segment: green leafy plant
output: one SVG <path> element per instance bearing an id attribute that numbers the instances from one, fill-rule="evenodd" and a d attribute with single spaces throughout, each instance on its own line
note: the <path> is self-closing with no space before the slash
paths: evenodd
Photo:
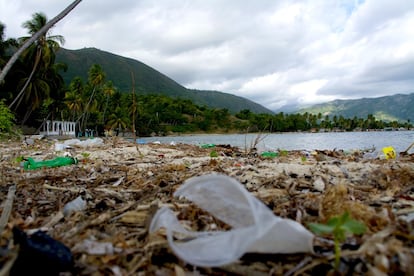
<path id="1" fill-rule="evenodd" d="M 82 158 L 81 162 L 83 163 L 87 163 L 89 161 L 90 153 L 86 152 L 82 152 L 81 154 L 83 158 Z"/>
<path id="2" fill-rule="evenodd" d="M 362 223 L 358 221 L 351 218 L 348 212 L 344 212 L 341 216 L 337 216 L 330 218 L 326 224 L 310 223 L 309 226 L 310 230 L 319 235 L 324 234 L 329 234 L 333 235 L 334 239 L 335 261 L 335 269 L 338 270 L 340 262 L 341 250 L 340 243 L 344 242 L 347 234 L 353 234 L 360 235 L 366 232 L 366 226 Z"/>
<path id="3" fill-rule="evenodd" d="M 18 163 L 23 162 L 25 160 L 24 156 L 19 156 L 15 158 L 15 162 Z"/>
<path id="4" fill-rule="evenodd" d="M 0 137 L 2 133 L 6 133 L 10 134 L 12 133 L 12 129 L 14 125 L 14 119 L 15 119 L 13 114 L 10 110 L 5 104 L 3 100 L 1 100 L 0 103 Z"/>
<path id="5" fill-rule="evenodd" d="M 279 150 L 279 155 L 282 156 L 288 156 L 288 151 L 286 150 Z"/>
<path id="6" fill-rule="evenodd" d="M 210 157 L 215 158 L 213 157 L 218 157 L 218 155 L 217 151 L 214 150 L 210 152 Z"/>

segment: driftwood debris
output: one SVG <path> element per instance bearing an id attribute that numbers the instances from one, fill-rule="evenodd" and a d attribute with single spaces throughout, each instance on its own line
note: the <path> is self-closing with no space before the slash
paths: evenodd
<path id="1" fill-rule="evenodd" d="M 21 157 L 33 157 L 40 160 L 50 159 L 63 154 L 54 150 L 55 141 L 45 139 L 26 146 L 18 142 L 0 143 L 0 197 L 4 203 L 0 206 L 2 214 L 0 226 L 4 227 L 0 237 L 2 252 L 0 266 L 7 272 L 20 249 L 13 244 L 12 228 L 17 227 L 30 235 L 40 230 L 69 247 L 75 260 L 72 274 L 83 275 L 187 275 L 191 273 L 203 275 L 284 275 L 323 275 L 333 270 L 334 259 L 332 242 L 319 242 L 324 240 L 331 241 L 332 237 L 325 236 L 315 242 L 315 254 L 246 254 L 237 262 L 221 267 L 194 267 L 183 262 L 170 249 L 163 229 L 149 235 L 148 230 L 152 217 L 162 205 L 173 209 L 181 223 L 195 231 L 230 230 L 229 226 L 187 201 L 173 197 L 173 193 L 189 178 L 213 172 L 225 174 L 235 178 L 251 193 L 269 207 L 275 215 L 295 220 L 305 226 L 312 222 L 323 223 L 332 216 L 348 211 L 354 219 L 361 221 L 367 226 L 367 232 L 359 236 L 348 236 L 342 246 L 340 274 L 399 274 L 414 275 L 414 155 L 409 153 L 392 160 L 366 159 L 362 152 L 345 153 L 341 151 L 318 150 L 315 155 L 305 155 L 300 151 L 291 151 L 274 158 L 265 158 L 253 152 L 247 152 L 242 149 L 217 145 L 213 150 L 190 145 L 164 145 L 150 144 L 140 145 L 139 153 L 135 145 L 125 140 L 105 140 L 103 145 L 87 148 L 75 147 L 69 152 L 80 161 L 68 166 L 27 171 L 20 166 Z M 63 210 L 65 205 L 80 196 L 86 204 L 82 210 L 72 212 L 64 217 Z M 218 152 L 218 157 L 210 157 L 211 150 Z M 16 190 L 13 198 L 13 186 Z"/>

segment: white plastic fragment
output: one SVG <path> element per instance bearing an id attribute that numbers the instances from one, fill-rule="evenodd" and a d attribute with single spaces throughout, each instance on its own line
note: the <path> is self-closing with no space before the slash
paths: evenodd
<path id="1" fill-rule="evenodd" d="M 174 196 L 186 198 L 203 209 L 232 227 L 231 231 L 218 231 L 198 232 L 186 230 L 180 223 L 171 209 L 164 207 L 159 210 L 152 219 L 149 231 L 154 232 L 161 228 L 165 228 L 169 244 L 176 255 L 186 262 L 198 266 L 211 267 L 224 265 L 234 262 L 247 252 L 256 253 L 286 253 L 313 252 L 313 234 L 300 224 L 295 221 L 278 217 L 259 200 L 252 195 L 236 180 L 226 175 L 214 174 L 209 174 L 189 179 L 175 192 Z"/>
<path id="2" fill-rule="evenodd" d="M 64 151 L 62 155 L 65 157 L 72 157 L 72 154 L 70 152 L 66 151 L 65 153 Z"/>
<path id="3" fill-rule="evenodd" d="M 64 216 L 67 216 L 74 212 L 79 211 L 85 210 L 87 206 L 87 202 L 80 196 L 69 202 L 64 206 L 63 211 Z"/>
<path id="4" fill-rule="evenodd" d="M 25 136 L 23 143 L 27 145 L 33 145 L 34 144 L 34 140 L 31 138 L 26 138 Z"/>
<path id="5" fill-rule="evenodd" d="M 64 145 L 65 146 L 73 146 L 88 147 L 99 146 L 103 145 L 103 139 L 98 137 L 96 138 L 89 139 L 83 140 L 82 141 L 79 139 L 71 139 L 65 140 Z"/>
<path id="6" fill-rule="evenodd" d="M 318 191 L 321 192 L 323 192 L 325 189 L 325 183 L 322 178 L 322 177 L 318 176 L 320 177 L 317 177 L 313 183 L 313 188 Z"/>
<path id="7" fill-rule="evenodd" d="M 119 179 L 112 183 L 112 186 L 115 187 L 119 186 L 123 181 L 124 179 L 124 177 L 120 177 Z"/>
<path id="8" fill-rule="evenodd" d="M 55 151 L 62 151 L 68 148 L 71 148 L 69 144 L 61 143 L 55 143 L 54 148 Z"/>
<path id="9" fill-rule="evenodd" d="M 83 241 L 76 244 L 73 249 L 74 252 L 79 252 L 86 253 L 92 255 L 110 255 L 114 254 L 116 250 L 118 249 L 114 247 L 112 243 L 108 242 L 99 242 L 94 240 L 88 239 L 83 240 Z"/>

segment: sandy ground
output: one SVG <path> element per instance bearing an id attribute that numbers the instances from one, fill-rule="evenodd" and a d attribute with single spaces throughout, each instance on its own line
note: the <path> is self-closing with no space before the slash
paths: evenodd
<path id="1" fill-rule="evenodd" d="M 60 147 L 66 141 L 48 140 L 33 140 L 27 145 L 17 142 L 0 142 L 1 181 L 0 192 L 2 201 L 1 210 L 6 214 L 8 203 L 7 198 L 12 186 L 16 188 L 11 204 L 11 210 L 6 222 L 0 222 L 2 252 L 0 264 L 6 272 L 15 263 L 32 271 L 34 266 L 42 273 L 50 259 L 38 260 L 33 264 L 22 257 L 25 246 L 14 246 L 12 228 L 17 227 L 29 235 L 41 230 L 70 249 L 73 259 L 73 266 L 61 268 L 82 275 L 239 275 L 302 275 L 325 274 L 333 270 L 333 244 L 315 244 L 315 254 L 246 254 L 240 260 L 224 266 L 211 268 L 191 266 L 177 257 L 168 245 L 163 230 L 153 234 L 148 233 L 148 227 L 155 212 L 162 206 L 168 206 L 174 210 L 183 224 L 196 231 L 228 230 L 229 226 L 213 217 L 190 202 L 173 197 L 173 193 L 189 178 L 214 172 L 233 177 L 278 216 L 294 220 L 306 227 L 311 222 L 324 222 L 347 211 L 356 219 L 364 223 L 368 229 L 364 235 L 350 236 L 342 243 L 343 251 L 339 273 L 344 274 L 363 274 L 380 275 L 401 273 L 414 276 L 414 161 L 414 155 L 409 153 L 390 160 L 366 159 L 363 152 L 344 153 L 340 151 L 321 150 L 311 153 L 296 151 L 284 152 L 273 158 L 264 158 L 252 149 L 250 153 L 224 144 L 205 149 L 190 145 L 162 145 L 154 144 L 136 145 L 121 139 L 111 138 L 95 144 Z M 74 157 L 80 162 L 68 166 L 25 171 L 21 166 L 22 158 L 32 157 L 37 160 L 49 160 L 66 154 Z M 85 204 L 80 211 L 62 213 L 65 205 L 79 197 Z M 44 260 L 45 266 L 36 265 Z M 333 239 L 328 235 L 323 238 Z"/>

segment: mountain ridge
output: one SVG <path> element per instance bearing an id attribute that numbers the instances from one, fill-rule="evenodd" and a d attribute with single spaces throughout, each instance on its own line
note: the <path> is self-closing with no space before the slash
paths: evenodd
<path id="1" fill-rule="evenodd" d="M 380 120 L 391 121 L 414 121 L 414 93 L 408 94 L 400 94 L 371 98 L 364 98 L 347 100 L 338 99 L 301 108 L 291 104 L 288 110 L 280 109 L 272 111 L 263 106 L 248 99 L 228 93 L 216 91 L 191 89 L 187 88 L 155 69 L 140 61 L 95 48 L 90 47 L 74 50 L 62 48 L 57 52 L 56 61 L 65 63 L 69 66 L 66 72 L 60 73 L 67 84 L 77 75 L 86 81 L 88 77 L 88 70 L 94 64 L 99 64 L 106 74 L 106 80 L 111 80 L 121 92 L 132 92 L 132 72 L 134 77 L 136 92 L 146 94 L 158 94 L 192 100 L 197 105 L 213 108 L 225 108 L 234 114 L 246 108 L 255 113 L 263 113 L 272 114 L 280 112 L 291 113 L 306 113 L 320 114 L 331 116 L 342 116 L 346 118 L 358 117 L 366 118 L 370 113 Z"/>
<path id="2" fill-rule="evenodd" d="M 62 48 L 57 52 L 56 59 L 57 62 L 68 64 L 68 71 L 60 73 L 67 85 L 74 77 L 79 76 L 86 82 L 89 68 L 94 64 L 99 64 L 106 74 L 106 80 L 111 80 L 115 86 L 122 92 L 128 92 L 132 91 L 132 78 L 131 73 L 133 73 L 135 84 L 135 90 L 137 93 L 150 94 L 162 94 L 171 97 L 177 97 L 191 100 L 196 104 L 201 106 L 205 105 L 211 108 L 227 108 L 231 113 L 236 113 L 244 109 L 248 109 L 254 113 L 267 113 L 272 114 L 272 111 L 261 105 L 245 98 L 228 93 L 216 91 L 188 89 L 155 69 L 137 60 L 94 48 L 84 48 L 76 50 L 71 50 Z"/>
<path id="3" fill-rule="evenodd" d="M 407 121 L 414 122 L 414 93 L 408 94 L 397 94 L 389 96 L 385 96 L 370 98 L 364 98 L 347 100 L 339 99 L 324 103 L 316 104 L 309 107 L 297 110 L 298 113 L 304 113 L 306 112 L 314 114 L 320 113 L 324 116 L 342 116 L 346 118 L 351 118 L 355 116 L 359 118 L 366 118 L 369 114 L 374 115 L 376 119 L 387 121 Z"/>

